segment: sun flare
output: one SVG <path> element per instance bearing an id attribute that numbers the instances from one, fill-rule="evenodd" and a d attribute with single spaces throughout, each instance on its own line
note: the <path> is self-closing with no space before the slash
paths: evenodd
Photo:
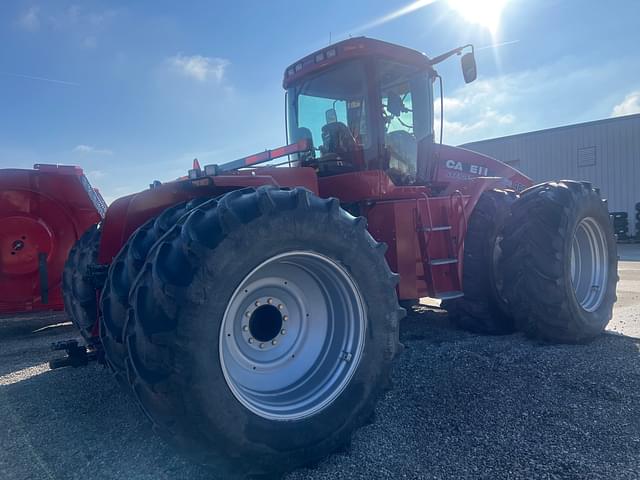
<path id="1" fill-rule="evenodd" d="M 448 0 L 449 5 L 459 13 L 468 22 L 480 25 L 488 29 L 492 34 L 497 32 L 500 22 L 502 11 L 509 0 Z"/>

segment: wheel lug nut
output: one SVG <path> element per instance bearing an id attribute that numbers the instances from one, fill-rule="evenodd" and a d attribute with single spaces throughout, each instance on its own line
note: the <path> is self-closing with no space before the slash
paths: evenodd
<path id="1" fill-rule="evenodd" d="M 260 302 L 259 301 L 255 301 L 254 305 L 257 306 L 261 305 L 260 304 Z"/>
<path id="2" fill-rule="evenodd" d="M 278 344 L 277 343 L 277 340 L 275 339 L 273 340 L 272 340 L 271 344 L 274 345 Z"/>
<path id="3" fill-rule="evenodd" d="M 251 313 L 252 312 L 247 311 L 245 314 L 246 317 L 250 317 Z"/>
<path id="4" fill-rule="evenodd" d="M 286 329 L 283 329 L 280 331 L 281 335 L 285 335 L 286 333 Z"/>
<path id="5" fill-rule="evenodd" d="M 283 304 L 278 304 L 278 308 L 281 309 L 283 309 L 284 305 L 283 307 Z"/>
<path id="6" fill-rule="evenodd" d="M 252 344 L 254 342 L 253 338 L 249 338 L 248 341 L 248 343 Z"/>
<path id="7" fill-rule="evenodd" d="M 260 343 L 259 346 L 260 349 L 264 348 L 264 344 L 262 343 Z"/>
<path id="8" fill-rule="evenodd" d="M 244 330 L 245 332 L 249 330 L 249 329 L 248 325 L 245 325 L 241 328 L 243 328 L 243 332 Z"/>
<path id="9" fill-rule="evenodd" d="M 283 321 L 287 321 L 288 320 L 288 316 L 287 315 L 283 315 Z"/>
<path id="10" fill-rule="evenodd" d="M 273 299 L 269 298 L 267 301 L 268 304 L 272 304 L 273 303 Z"/>

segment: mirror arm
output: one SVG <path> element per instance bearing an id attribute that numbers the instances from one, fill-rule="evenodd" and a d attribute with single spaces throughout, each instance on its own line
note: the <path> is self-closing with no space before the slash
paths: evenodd
<path id="1" fill-rule="evenodd" d="M 466 45 L 456 48 L 440 55 L 430 60 L 429 62 L 432 66 L 442 62 L 455 54 L 460 55 L 462 51 L 466 48 L 471 48 L 471 53 L 474 54 L 474 48 L 473 44 L 466 44 Z"/>

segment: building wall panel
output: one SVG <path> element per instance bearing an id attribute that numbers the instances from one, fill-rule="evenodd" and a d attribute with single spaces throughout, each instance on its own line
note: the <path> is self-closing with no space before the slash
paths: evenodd
<path id="1" fill-rule="evenodd" d="M 635 204 L 640 202 L 640 114 L 538 131 L 469 143 L 461 146 L 488 155 L 513 165 L 538 182 L 561 179 L 587 180 L 600 188 L 603 196 L 608 199 L 610 211 L 626 211 L 629 215 L 629 232 L 632 236 L 635 232 Z M 595 147 L 595 165 L 578 166 L 578 149 Z"/>

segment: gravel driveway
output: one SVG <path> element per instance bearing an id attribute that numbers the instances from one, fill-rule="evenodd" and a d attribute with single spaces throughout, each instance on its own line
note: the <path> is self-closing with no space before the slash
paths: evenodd
<path id="1" fill-rule="evenodd" d="M 407 347 L 395 365 L 395 386 L 378 405 L 375 421 L 357 432 L 349 451 L 335 454 L 311 469 L 295 471 L 287 479 L 468 478 L 603 478 L 640 478 L 640 339 L 606 334 L 588 346 L 552 346 L 537 344 L 518 335 L 498 337 L 475 336 L 452 329 L 444 312 L 421 307 L 402 322 L 401 340 Z M 50 359 L 49 343 L 76 335 L 62 314 L 0 319 L 0 479 L 67 479 L 107 478 L 132 479 L 216 478 L 216 474 L 188 463 L 157 438 L 128 395 L 121 392 L 106 370 L 95 365 L 86 368 L 49 371 L 45 363 Z M 640 302 L 627 302 L 638 293 L 634 287 L 622 301 L 629 319 L 639 319 Z M 621 278 L 621 289 L 640 278 L 640 265 L 632 279 Z"/>

